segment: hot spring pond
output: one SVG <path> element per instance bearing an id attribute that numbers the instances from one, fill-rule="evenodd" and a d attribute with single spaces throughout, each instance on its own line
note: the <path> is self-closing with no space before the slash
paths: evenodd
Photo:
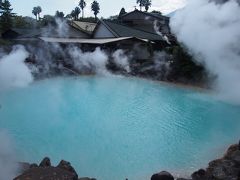
<path id="1" fill-rule="evenodd" d="M 95 177 L 99 180 L 123 180 L 127 177 L 131 180 L 141 180 L 148 179 L 152 174 L 161 170 L 167 170 L 177 174 L 189 173 L 201 167 L 205 167 L 209 161 L 222 155 L 229 145 L 236 142 L 240 136 L 240 107 L 224 103 L 216 100 L 209 94 L 195 90 L 186 89 L 161 83 L 138 79 L 113 77 L 73 77 L 69 78 L 57 78 L 38 81 L 25 88 L 14 89 L 0 93 L 0 127 L 7 130 L 14 141 L 19 161 L 38 162 L 45 156 L 49 156 L 54 164 L 63 159 L 70 161 L 81 177 L 86 176 Z"/>

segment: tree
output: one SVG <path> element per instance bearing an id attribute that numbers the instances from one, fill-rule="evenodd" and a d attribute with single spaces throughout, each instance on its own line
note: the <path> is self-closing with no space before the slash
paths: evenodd
<path id="1" fill-rule="evenodd" d="M 86 6 L 87 5 L 85 1 L 84 0 L 80 0 L 79 3 L 79 7 L 81 8 L 82 12 L 82 18 L 84 18 L 84 9 Z"/>
<path id="2" fill-rule="evenodd" d="M 145 1 L 146 0 L 137 0 L 136 3 L 139 4 L 140 10 L 141 11 L 142 11 L 142 7 L 144 7 Z"/>
<path id="3" fill-rule="evenodd" d="M 71 17 L 75 20 L 76 20 L 76 17 L 75 10 L 72 10 L 70 14 Z"/>
<path id="4" fill-rule="evenodd" d="M 95 17 L 95 19 L 97 19 L 97 15 L 100 11 L 100 7 L 99 3 L 95 0 L 94 0 L 92 4 L 91 3 L 91 8 L 94 13 Z"/>
<path id="5" fill-rule="evenodd" d="M 32 11 L 32 14 L 36 17 L 36 21 L 37 19 L 38 12 L 36 7 L 34 7 Z"/>
<path id="6" fill-rule="evenodd" d="M 144 5 L 146 12 L 150 9 L 148 8 L 151 7 L 152 3 L 151 4 L 151 0 L 145 0 L 144 3 Z"/>
<path id="7" fill-rule="evenodd" d="M 0 9 L 0 15 L 1 13 L 0 22 L 1 28 L 3 31 L 8 29 L 12 27 L 12 18 L 14 15 L 14 13 L 12 13 L 11 2 L 10 4 L 9 0 L 3 0 L 5 1 L 1 1 L 0 6 L 1 4 Z"/>
<path id="8" fill-rule="evenodd" d="M 64 18 L 64 13 L 59 11 L 56 11 L 55 16 L 56 17 L 62 19 Z"/>
<path id="9" fill-rule="evenodd" d="M 74 11 L 75 11 L 76 20 L 79 19 L 79 15 L 81 12 L 80 8 L 78 7 L 76 7 Z"/>
<path id="10" fill-rule="evenodd" d="M 119 17 L 124 16 L 122 15 L 126 14 L 125 8 L 122 8 L 119 14 Z"/>
<path id="11" fill-rule="evenodd" d="M 42 8 L 39 6 L 37 6 L 36 8 L 37 10 L 38 18 L 40 21 L 40 13 L 42 12 Z"/>
<path id="12" fill-rule="evenodd" d="M 70 14 L 71 16 L 75 21 L 78 20 L 79 15 L 81 12 L 80 8 L 79 7 L 75 7 L 74 11 L 73 9 L 72 12 Z"/>

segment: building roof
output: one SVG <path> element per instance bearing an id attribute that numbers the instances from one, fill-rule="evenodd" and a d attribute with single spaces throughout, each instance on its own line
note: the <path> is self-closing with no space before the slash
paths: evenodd
<path id="1" fill-rule="evenodd" d="M 76 28 L 86 32 L 88 33 L 92 33 L 94 30 L 97 24 L 97 23 L 84 22 L 80 21 L 72 21 L 72 25 Z"/>
<path id="2" fill-rule="evenodd" d="M 71 38 L 54 38 L 44 37 L 40 37 L 40 39 L 46 42 L 55 43 L 69 43 L 86 44 L 100 44 L 98 45 L 110 43 L 117 42 L 125 40 L 129 40 L 133 39 L 141 41 L 146 42 L 146 40 L 132 37 L 128 37 L 114 38 L 95 39 L 79 39 L 73 38 L 75 39 Z"/>
<path id="3" fill-rule="evenodd" d="M 141 11 L 140 11 L 136 9 L 136 10 L 133 11 L 125 14 L 120 17 L 123 18 L 131 14 L 136 13 L 140 13 L 146 16 L 150 16 L 156 18 L 160 20 L 160 19 L 164 19 L 169 20 L 169 17 L 161 15 L 160 13 L 152 13 Z"/>
<path id="4" fill-rule="evenodd" d="M 36 28 L 26 29 L 28 28 L 13 28 L 9 30 L 16 32 L 18 34 L 17 38 L 19 39 L 24 38 L 36 38 L 41 36 L 48 37 L 59 37 L 78 38 L 88 38 L 90 35 L 85 32 L 66 24 L 66 29 L 63 31 L 59 30 L 58 28 L 52 27 Z"/>
<path id="5" fill-rule="evenodd" d="M 141 30 L 135 29 L 125 25 L 114 22 L 107 20 L 100 20 L 99 24 L 100 23 L 101 23 L 116 37 L 136 37 L 141 39 L 145 39 L 155 41 L 164 41 L 164 39 L 159 35 L 155 33 L 152 33 Z M 97 28 L 97 26 L 95 30 L 96 32 Z"/>

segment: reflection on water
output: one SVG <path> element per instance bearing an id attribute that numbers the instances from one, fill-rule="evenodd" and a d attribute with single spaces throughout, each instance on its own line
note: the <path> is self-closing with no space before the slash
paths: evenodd
<path id="1" fill-rule="evenodd" d="M 39 161 L 45 156 L 49 156 L 55 164 L 61 159 L 70 160 L 80 176 L 88 176 L 95 177 L 100 180 L 117 180 L 127 178 L 137 180 L 146 179 L 153 173 L 162 170 L 168 170 L 175 173 L 184 172 L 189 172 L 207 165 L 208 161 L 222 154 L 228 145 L 237 141 L 240 134 L 240 108 L 214 100 L 210 95 L 199 92 L 138 79 L 118 78 L 81 77 L 77 78 L 61 78 L 39 81 L 26 88 L 17 89 L 0 94 L 1 105 L 0 114 L 0 126 L 8 130 L 15 139 L 20 161 Z"/>

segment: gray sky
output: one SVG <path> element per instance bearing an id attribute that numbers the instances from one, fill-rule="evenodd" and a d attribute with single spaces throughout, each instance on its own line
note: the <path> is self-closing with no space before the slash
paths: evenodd
<path id="1" fill-rule="evenodd" d="M 15 13 L 19 15 L 27 16 L 31 16 L 33 17 L 32 13 L 31 13 L 34 6 L 41 6 L 42 8 L 42 15 L 48 14 L 53 15 L 55 14 L 56 10 L 62 11 L 66 14 L 70 13 L 72 9 L 78 5 L 79 0 L 20 0 L 10 0 L 11 3 Z M 108 17 L 112 15 L 115 15 L 119 13 L 121 8 L 123 7 L 128 11 L 132 11 L 136 5 L 136 0 L 116 0 L 118 1 L 110 0 L 96 0 L 99 2 L 100 6 L 100 12 L 99 17 Z M 187 0 L 152 0 L 152 6 L 150 10 L 154 9 L 162 11 L 165 14 L 175 10 L 184 6 Z M 85 15 L 88 16 L 93 15 L 90 9 L 90 6 L 93 0 L 84 0 L 87 2 L 87 6 L 85 11 Z"/>

